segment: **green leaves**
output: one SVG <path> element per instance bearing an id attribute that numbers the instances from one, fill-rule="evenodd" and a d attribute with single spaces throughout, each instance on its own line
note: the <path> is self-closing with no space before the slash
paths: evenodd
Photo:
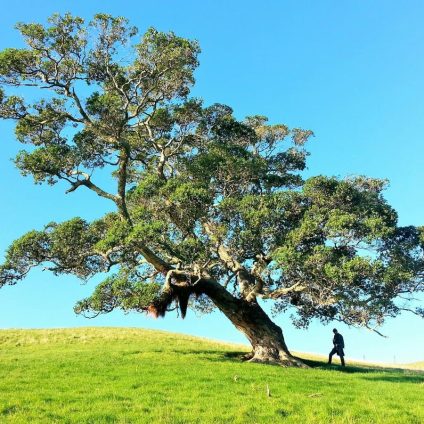
<path id="1" fill-rule="evenodd" d="M 0 52 L 0 83 L 11 85 L 19 85 L 21 81 L 21 78 L 26 79 L 34 79 L 38 76 L 37 71 L 40 60 L 39 54 L 33 50 L 29 50 L 12 48 L 8 48 Z"/>
<path id="2" fill-rule="evenodd" d="M 179 105 L 180 100 L 185 100 L 194 81 L 193 73 L 198 64 L 197 57 L 200 51 L 197 42 L 184 39 L 172 33 L 162 33 L 150 27 L 131 52 L 132 58 L 123 50 L 130 48 L 130 42 L 138 30 L 130 26 L 127 19 L 99 13 L 87 24 L 80 18 L 67 13 L 63 15 L 54 14 L 48 21 L 48 25 L 19 23 L 16 28 L 21 32 L 27 46 L 23 49 L 10 48 L 0 52 L 0 85 L 39 88 L 51 93 L 31 105 L 15 94 L 10 96 L 0 86 L 0 118 L 17 120 L 15 134 L 20 142 L 40 147 L 34 151 L 20 153 L 16 161 L 24 175 L 33 174 L 35 182 L 53 183 L 62 178 L 71 184 L 70 192 L 81 186 L 95 187 L 84 175 L 91 176 L 97 168 L 118 165 L 123 151 L 135 162 L 124 165 L 129 174 L 128 181 L 134 180 L 139 171 L 136 166 L 156 163 L 162 147 L 167 146 L 166 155 L 173 156 L 184 142 L 193 143 L 192 127 L 201 115 L 200 102 L 193 100 Z M 113 199 L 113 195 L 103 191 L 106 198 Z M 113 178 L 118 175 L 111 169 Z M 127 179 L 127 174 L 119 177 Z"/>
<path id="3" fill-rule="evenodd" d="M 55 54 L 64 57 L 72 53 L 77 56 L 85 45 L 85 32 L 83 28 L 84 20 L 79 17 L 74 17 L 69 12 L 63 15 L 53 14 L 48 20 L 50 26 L 46 27 L 38 23 L 18 23 L 16 27 L 24 37 L 28 46 L 35 50 L 40 52 L 47 57 L 47 52 L 50 51 L 52 57 Z"/>
<path id="4" fill-rule="evenodd" d="M 48 235 L 46 233 L 33 230 L 29 232 L 11 244 L 6 253 L 6 263 L 13 264 L 17 272 L 26 272 L 27 267 L 35 265 L 41 262 L 46 258 L 50 243 Z"/>
<path id="5" fill-rule="evenodd" d="M 167 184 L 162 187 L 161 191 L 171 203 L 173 208 L 177 209 L 181 209 L 193 214 L 195 216 L 202 212 L 212 200 L 212 193 L 203 184 L 191 181 L 187 181 L 179 178 L 173 178 L 168 180 Z"/>
<path id="6" fill-rule="evenodd" d="M 6 96 L 3 90 L 0 87 L 0 118 L 5 119 L 21 119 L 25 117 L 27 113 L 27 110 L 22 97 L 16 96 Z"/>
<path id="7" fill-rule="evenodd" d="M 414 272 L 423 268 L 423 251 L 418 246 L 418 233 L 413 227 L 402 229 L 397 227 L 397 215 L 381 196 L 384 181 L 361 177 L 342 180 L 320 176 L 307 180 L 300 195 L 303 212 L 299 217 L 299 221 L 280 242 L 280 247 L 276 248 L 272 257 L 281 273 L 280 285 L 287 288 L 297 282 L 305 288 L 300 292 L 281 300 L 276 309 L 282 312 L 295 300 L 297 313 L 296 325 L 306 327 L 312 318 L 318 318 L 322 320 L 339 319 L 351 325 L 365 326 L 382 324 L 385 316 L 397 315 L 396 296 L 408 291 L 408 287 L 415 289 L 421 285 L 414 278 Z"/>
<path id="8" fill-rule="evenodd" d="M 154 282 L 146 282 L 142 283 L 132 280 L 130 276 L 123 274 L 118 274 L 108 278 L 97 286 L 91 296 L 78 302 L 74 308 L 75 313 L 87 316 L 95 316 L 101 313 L 109 313 L 117 307 L 126 312 L 131 311 L 136 311 L 138 312 L 147 311 L 148 307 L 158 298 L 161 290 L 161 285 Z"/>
<path id="9" fill-rule="evenodd" d="M 95 251 L 94 246 L 103 236 L 103 228 L 96 223 L 91 225 L 80 218 L 75 218 L 60 224 L 54 223 L 48 224 L 43 231 L 31 231 L 15 241 L 7 250 L 4 264 L 0 268 L 0 286 L 7 284 L 14 284 L 25 276 L 33 267 L 44 264 L 46 268 L 57 274 L 62 273 L 71 273 L 85 279 L 99 272 L 106 270 L 107 266 L 106 260 Z"/>
<path id="10" fill-rule="evenodd" d="M 102 93 L 94 92 L 87 100 L 87 112 L 91 114 L 100 124 L 112 128 L 121 128 L 126 119 L 123 99 L 115 93 L 111 92 Z"/>
<path id="11" fill-rule="evenodd" d="M 105 252 L 116 247 L 123 246 L 126 242 L 126 238 L 129 234 L 131 230 L 130 225 L 126 222 L 119 219 L 116 215 L 111 215 L 113 216 L 109 216 L 106 222 L 106 227 L 102 237 L 96 244 L 94 247 L 96 251 Z"/>
<path id="12" fill-rule="evenodd" d="M 23 175 L 32 175 L 35 183 L 46 182 L 51 185 L 55 184 L 61 176 L 71 176 L 73 170 L 76 164 L 76 158 L 75 151 L 71 148 L 65 145 L 48 145 L 48 146 L 35 149 L 32 152 L 20 151 L 15 159 L 15 163 Z"/>
<path id="13" fill-rule="evenodd" d="M 197 42 L 178 37 L 172 32 L 166 33 L 162 33 L 153 28 L 149 28 L 136 48 L 137 55 L 132 72 L 133 75 L 138 77 L 144 91 L 151 91 L 153 95 L 161 95 L 165 99 L 169 100 L 174 97 L 184 98 L 188 95 L 189 87 L 194 83 L 193 72 L 198 65 L 197 55 L 201 52 Z"/>

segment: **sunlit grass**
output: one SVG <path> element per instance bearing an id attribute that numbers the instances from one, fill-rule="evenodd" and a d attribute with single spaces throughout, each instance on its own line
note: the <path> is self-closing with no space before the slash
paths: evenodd
<path id="1" fill-rule="evenodd" d="M 424 374 L 417 371 L 349 366 L 343 373 L 338 366 L 328 367 L 321 362 L 311 361 L 312 369 L 288 369 L 240 362 L 242 347 L 214 342 L 187 336 L 147 330 L 110 328 L 85 328 L 60 330 L 0 330 L 0 423 L 173 423 L 394 423 L 424 423 Z"/>

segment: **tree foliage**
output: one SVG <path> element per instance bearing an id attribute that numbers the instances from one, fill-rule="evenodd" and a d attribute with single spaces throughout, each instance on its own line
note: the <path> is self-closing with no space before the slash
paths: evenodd
<path id="1" fill-rule="evenodd" d="M 42 265 L 56 274 L 70 273 L 84 279 L 103 272 L 106 279 L 95 288 L 92 296 L 76 304 L 75 311 L 87 314 L 107 313 L 116 308 L 162 314 L 177 304 L 184 317 L 188 303 L 206 312 L 218 305 L 207 286 L 247 303 L 257 303 L 258 299 L 274 300 L 274 313 L 290 310 L 296 326 L 307 326 L 313 317 L 323 321 L 338 320 L 352 325 L 373 327 L 407 309 L 421 315 L 423 310 L 413 310 L 406 304 L 424 288 L 424 228 L 397 226 L 397 214 L 382 196 L 386 181 L 364 177 L 342 179 L 320 176 L 302 180 L 308 154 L 304 147 L 313 132 L 280 124 L 270 124 L 265 116 L 252 116 L 239 121 L 229 106 L 218 104 L 205 107 L 200 100 L 188 97 L 200 50 L 196 42 L 150 28 L 140 39 L 126 19 L 98 13 L 90 23 L 68 14 L 51 16 L 48 24 L 17 24 L 27 46 L 0 52 L 0 118 L 15 120 L 15 138 L 26 147 L 14 159 L 22 174 L 32 176 L 35 183 L 67 183 L 67 194 L 83 187 L 116 204 L 116 211 L 89 223 L 78 217 L 62 223 L 50 223 L 42 230 L 29 232 L 12 244 L 0 269 L 0 285 L 13 284 L 25 277 L 31 268 Z M 94 182 L 100 169 L 108 170 L 116 188 L 110 191 Z M 30 103 L 31 96 L 13 95 L 24 88 L 41 89 L 44 96 Z"/>

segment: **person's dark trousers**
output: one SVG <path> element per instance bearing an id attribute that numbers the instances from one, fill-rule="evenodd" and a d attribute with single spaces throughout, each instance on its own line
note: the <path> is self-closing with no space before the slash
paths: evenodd
<path id="1" fill-rule="evenodd" d="M 332 363 L 332 359 L 333 355 L 337 353 L 337 350 L 335 346 L 330 352 L 329 355 L 328 364 L 331 364 Z"/>
<path id="2" fill-rule="evenodd" d="M 342 367 L 343 366 L 345 366 L 344 355 L 340 355 L 338 350 L 337 347 L 334 347 L 329 354 L 329 357 L 328 364 L 331 364 L 332 362 L 332 358 L 334 354 L 338 354 L 340 357 Z"/>

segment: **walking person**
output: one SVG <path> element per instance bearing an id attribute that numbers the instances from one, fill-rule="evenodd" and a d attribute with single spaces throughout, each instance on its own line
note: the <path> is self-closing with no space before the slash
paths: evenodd
<path id="1" fill-rule="evenodd" d="M 338 332 L 338 330 L 334 328 L 333 331 L 334 335 L 333 340 L 333 348 L 329 354 L 329 357 L 328 364 L 331 364 L 333 355 L 336 354 L 340 357 L 341 365 L 345 367 L 344 354 L 344 346 L 345 348 L 343 336 Z"/>

